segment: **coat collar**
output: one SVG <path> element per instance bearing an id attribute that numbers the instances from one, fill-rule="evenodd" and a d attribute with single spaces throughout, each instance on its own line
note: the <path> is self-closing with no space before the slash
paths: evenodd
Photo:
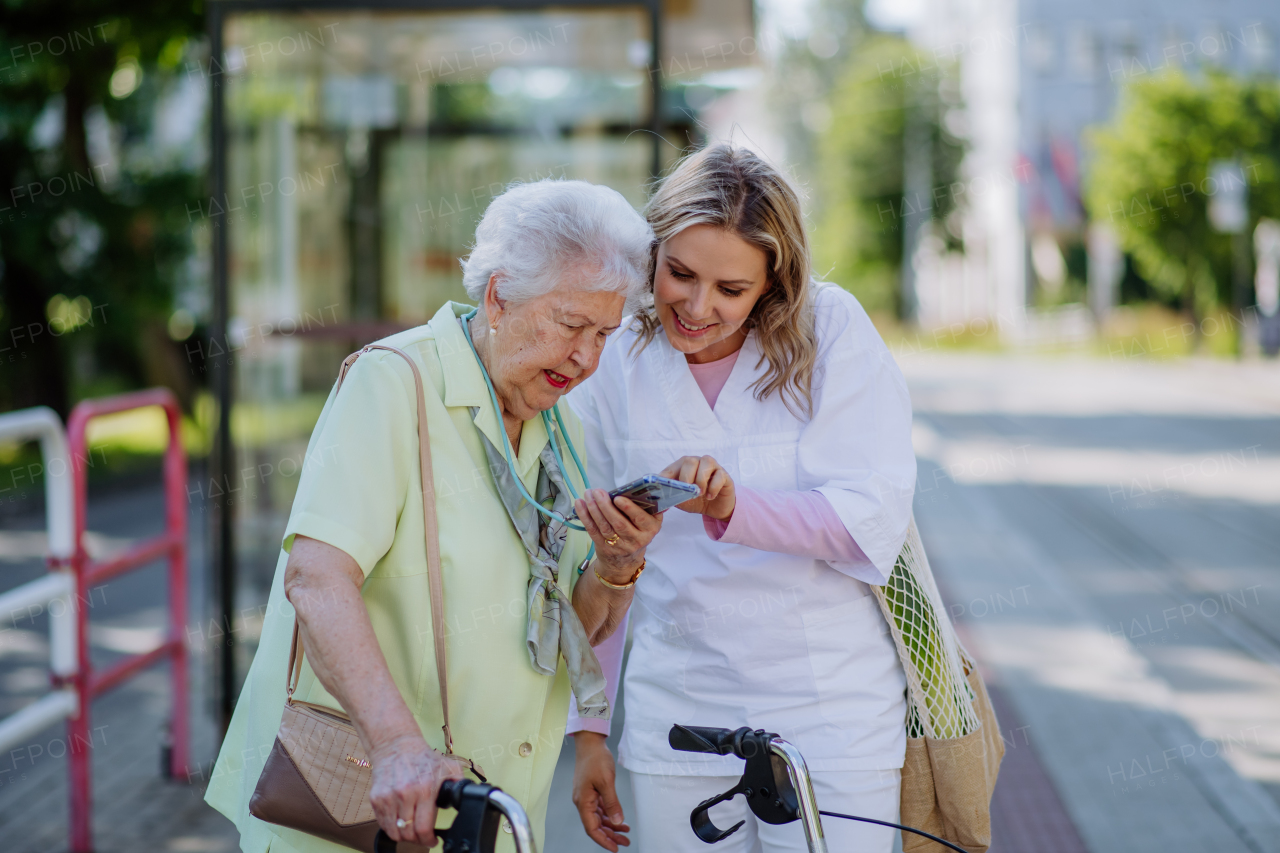
<path id="1" fill-rule="evenodd" d="M 491 399 L 479 363 L 468 342 L 458 319 L 473 310 L 473 306 L 448 301 L 428 323 L 434 334 L 444 380 L 444 404 L 448 407 L 479 408 L 473 423 L 498 449 L 503 447 L 502 429 L 500 419 Z M 539 462 L 539 456 L 548 439 L 545 427 L 540 416 L 524 422 L 516 464 L 516 472 L 524 481 Z"/>
<path id="2" fill-rule="evenodd" d="M 660 329 L 647 351 L 660 367 L 659 372 L 673 412 L 693 434 L 725 437 L 741 424 L 741 418 L 750 418 L 750 408 L 743 405 L 743 397 L 751 397 L 750 386 L 764 371 L 764 366 L 758 366 L 762 354 L 754 330 L 750 331 L 713 410 L 703 396 L 683 354 L 672 346 Z"/>

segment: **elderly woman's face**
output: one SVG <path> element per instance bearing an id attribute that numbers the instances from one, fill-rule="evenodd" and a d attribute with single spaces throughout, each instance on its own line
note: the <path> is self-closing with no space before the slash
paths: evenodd
<path id="1" fill-rule="evenodd" d="M 519 304 L 507 302 L 495 304 L 486 298 L 487 315 L 491 325 L 497 324 L 497 332 L 490 337 L 488 367 L 492 381 L 507 413 L 525 421 L 552 407 L 561 397 L 596 371 L 607 336 L 618 328 L 625 300 L 622 293 L 584 289 L 576 277 L 563 282 L 546 294 Z"/>

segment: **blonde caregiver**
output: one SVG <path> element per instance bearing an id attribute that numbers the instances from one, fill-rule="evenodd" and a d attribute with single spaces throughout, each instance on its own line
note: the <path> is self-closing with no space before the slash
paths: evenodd
<path id="1" fill-rule="evenodd" d="M 719 145 L 690 156 L 663 181 L 646 211 L 657 238 L 650 304 L 608 342 L 598 372 L 568 396 L 584 425 L 593 483 L 607 487 L 656 470 L 707 487 L 705 495 L 668 514 L 663 531 L 650 546 L 631 612 L 634 638 L 627 669 L 620 761 L 631 772 L 641 853 L 707 850 L 691 831 L 686 816 L 696 804 L 731 787 L 742 771 L 740 759 L 673 752 L 666 741 L 671 723 L 769 729 L 796 743 L 808 759 L 819 801 L 828 809 L 895 821 L 905 743 L 904 673 L 869 585 L 885 583 L 907 532 L 915 475 L 909 398 L 900 372 L 856 298 L 837 287 L 814 283 L 798 198 L 779 173 L 749 151 Z M 578 752 L 574 796 L 588 834 L 610 851 L 630 842 L 614 788 L 614 761 L 604 744 L 607 722 L 570 717 Z M 747 824 L 716 847 L 719 853 L 807 850 L 800 824 L 772 826 L 757 822 L 740 797 L 711 811 L 716 825 Z M 890 851 L 894 832 L 867 824 L 826 821 L 831 850 Z M 623 631 L 596 650 L 615 690 Z"/>

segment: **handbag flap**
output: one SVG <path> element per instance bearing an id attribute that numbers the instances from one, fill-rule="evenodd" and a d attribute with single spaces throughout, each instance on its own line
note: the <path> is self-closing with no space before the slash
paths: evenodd
<path id="1" fill-rule="evenodd" d="M 375 816 L 370 797 L 372 778 L 371 766 L 353 725 L 339 717 L 296 703 L 286 703 L 278 738 L 309 786 L 335 821 L 344 826 L 374 820 Z"/>

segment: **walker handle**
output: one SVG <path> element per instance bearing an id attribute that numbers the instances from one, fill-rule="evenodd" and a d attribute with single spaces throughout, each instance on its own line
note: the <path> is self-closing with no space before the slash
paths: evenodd
<path id="1" fill-rule="evenodd" d="M 744 820 L 725 830 L 716 827 L 707 813 L 712 807 L 742 794 L 755 817 L 767 824 L 780 825 L 798 820 L 802 821 L 811 853 L 828 853 L 808 772 L 802 756 L 795 747 L 774 733 L 742 727 L 734 730 L 675 725 L 669 731 L 668 742 L 674 750 L 736 756 L 746 760 L 743 775 L 733 788 L 698 804 L 689 815 L 692 832 L 709 845 L 724 840 L 744 825 Z"/>
<path id="2" fill-rule="evenodd" d="M 669 744 L 673 749 L 680 751 L 726 755 L 736 755 L 743 758 L 749 757 L 743 754 L 743 734 L 750 734 L 751 730 L 745 727 L 735 730 L 720 728 L 689 726 L 674 724 L 669 732 Z"/>
<path id="3" fill-rule="evenodd" d="M 443 842 L 443 853 L 490 853 L 494 851 L 501 818 L 505 817 L 515 837 L 517 853 L 537 853 L 529 820 L 518 802 L 500 789 L 488 784 L 461 779 L 451 779 L 443 782 L 437 798 L 437 807 L 458 809 L 458 814 L 452 826 L 446 829 L 437 828 L 436 834 Z M 375 838 L 374 853 L 395 853 L 397 845 L 380 828 Z"/>

